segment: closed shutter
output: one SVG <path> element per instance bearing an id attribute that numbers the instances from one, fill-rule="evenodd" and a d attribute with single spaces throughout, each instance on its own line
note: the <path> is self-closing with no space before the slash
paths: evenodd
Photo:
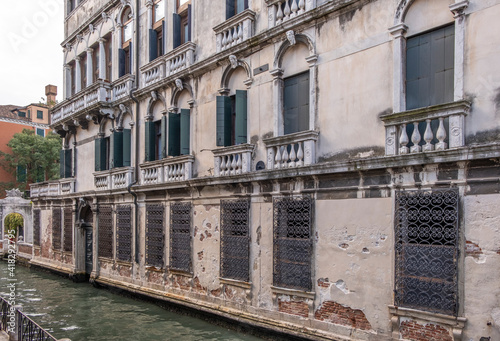
<path id="1" fill-rule="evenodd" d="M 226 19 L 228 19 L 235 15 L 235 9 L 234 4 L 235 6 L 234 0 L 226 0 Z"/>
<path id="2" fill-rule="evenodd" d="M 289 134 L 310 129 L 309 128 L 309 71 L 296 76 L 290 77 L 284 80 L 284 135 Z"/>
<path id="3" fill-rule="evenodd" d="M 149 60 L 150 62 L 157 58 L 158 54 L 157 45 L 157 39 L 158 39 L 156 30 L 150 29 L 149 30 Z"/>
<path id="4" fill-rule="evenodd" d="M 186 41 L 191 41 L 192 33 L 191 34 L 192 28 L 192 9 L 191 11 L 192 6 L 190 5 L 188 5 L 187 12 L 187 19 L 188 31 L 188 35 L 186 39 Z"/>
<path id="5" fill-rule="evenodd" d="M 174 49 L 179 46 L 181 45 L 181 16 L 175 13 L 173 15 L 173 47 Z"/>
<path id="6" fill-rule="evenodd" d="M 26 171 L 26 167 L 22 165 L 18 165 L 17 168 L 17 182 L 26 182 L 26 176 L 27 172 Z"/>
<path id="7" fill-rule="evenodd" d="M 131 129 L 123 129 L 123 152 L 122 156 L 123 164 L 124 167 L 128 167 L 131 166 Z"/>
<path id="8" fill-rule="evenodd" d="M 231 101 L 230 97 L 224 96 L 217 96 L 216 101 L 216 146 L 231 146 Z"/>
<path id="9" fill-rule="evenodd" d="M 168 132 L 168 156 L 176 156 L 180 155 L 180 115 L 176 113 L 169 113 Z"/>
<path id="10" fill-rule="evenodd" d="M 72 149 L 65 149 L 64 152 L 64 178 L 67 178 L 72 177 Z"/>
<path id="11" fill-rule="evenodd" d="M 161 157 L 162 159 L 166 157 L 167 156 L 166 151 L 167 153 L 167 117 L 164 115 L 163 114 L 161 121 L 161 147 L 160 145 L 161 151 Z"/>
<path id="12" fill-rule="evenodd" d="M 119 50 L 118 48 L 119 65 L 119 69 L 118 67 L 119 73 L 119 77 L 121 77 L 125 75 L 126 73 L 126 66 L 125 68 L 126 62 L 126 54 L 125 50 L 120 48 Z"/>
<path id="13" fill-rule="evenodd" d="M 236 90 L 236 101 L 235 105 L 236 109 L 235 126 L 235 144 L 240 144 L 247 143 L 247 91 L 243 90 Z"/>
<path id="14" fill-rule="evenodd" d="M 106 151 L 107 145 L 105 139 L 106 138 L 98 138 L 96 139 L 95 140 L 95 171 L 99 171 L 106 170 Z"/>
<path id="15" fill-rule="evenodd" d="M 64 178 L 65 170 L 65 156 L 64 149 L 61 149 L 60 152 L 60 178 Z M 96 169 L 97 171 L 97 168 Z"/>
<path id="16" fill-rule="evenodd" d="M 425 34 L 407 39 L 406 62 L 406 106 L 407 110 L 415 109 L 454 101 L 454 24 Z"/>
<path id="17" fill-rule="evenodd" d="M 123 132 L 121 131 L 116 131 L 114 132 L 113 133 L 113 168 L 122 167 L 123 165 Z"/>
<path id="18" fill-rule="evenodd" d="M 162 46 L 161 51 L 163 56 L 166 52 L 166 49 L 165 44 L 167 40 L 166 31 L 166 27 L 165 20 L 163 20 L 162 23 L 162 33 L 161 31 L 162 37 Z"/>
<path id="19" fill-rule="evenodd" d="M 155 159 L 155 126 L 154 122 L 150 121 L 146 121 L 145 126 L 145 160 L 148 161 L 154 161 Z"/>
<path id="20" fill-rule="evenodd" d="M 128 53 L 129 55 L 129 62 L 128 69 L 126 73 L 129 74 L 131 74 L 133 69 L 133 57 L 132 59 L 133 51 L 133 46 L 132 42 L 130 42 L 129 47 Z"/>
<path id="21" fill-rule="evenodd" d="M 190 110 L 188 109 L 181 109 L 180 118 L 180 154 L 183 155 L 189 155 L 190 153 Z"/>

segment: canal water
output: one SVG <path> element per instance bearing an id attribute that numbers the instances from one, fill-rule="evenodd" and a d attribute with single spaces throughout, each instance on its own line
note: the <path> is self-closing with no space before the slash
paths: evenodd
<path id="1" fill-rule="evenodd" d="M 74 283 L 68 279 L 16 265 L 15 271 L 16 285 L 16 304 L 22 305 L 23 311 L 27 315 L 57 338 L 69 338 L 73 341 L 107 341 L 116 340 L 139 341 L 145 340 L 152 341 L 199 341 L 203 340 L 214 341 L 256 341 L 261 339 L 217 326 L 196 318 L 168 311 L 152 303 L 134 299 L 120 295 L 115 294 L 103 289 L 97 289 L 88 283 Z M 13 283 L 9 279 L 6 261 L 0 261 L 0 295 L 7 298 L 9 290 L 6 284 Z"/>

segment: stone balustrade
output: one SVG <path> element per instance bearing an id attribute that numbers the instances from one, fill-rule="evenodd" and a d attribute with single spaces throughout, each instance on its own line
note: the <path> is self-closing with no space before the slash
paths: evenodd
<path id="1" fill-rule="evenodd" d="M 319 133 L 316 131 L 304 131 L 300 132 L 272 138 L 264 139 L 267 150 L 267 169 L 273 169 L 292 168 L 310 165 L 316 163 L 316 143 Z"/>
<path id="2" fill-rule="evenodd" d="M 94 175 L 94 186 L 96 191 L 104 190 L 108 190 L 123 189 L 128 187 L 133 181 L 133 175 L 134 167 L 121 167 L 110 170 L 95 172 Z"/>
<path id="3" fill-rule="evenodd" d="M 170 76 L 191 66 L 194 62 L 194 53 L 197 45 L 191 42 L 187 42 L 182 45 L 168 53 L 163 57 L 166 62 L 166 77 Z"/>
<path id="4" fill-rule="evenodd" d="M 194 162 L 194 157 L 190 155 L 184 155 L 186 156 L 181 156 L 163 159 L 146 163 L 140 166 L 141 172 L 141 185 L 148 185 L 188 180 L 192 178 L 192 166 Z"/>
<path id="5" fill-rule="evenodd" d="M 252 153 L 255 147 L 253 144 L 243 144 L 241 145 L 231 146 L 212 150 L 214 157 L 214 175 L 218 177 L 221 176 L 226 176 L 242 174 L 251 172 L 252 161 Z"/>
<path id="6" fill-rule="evenodd" d="M 125 97 L 129 95 L 130 92 L 133 87 L 133 85 L 135 77 L 131 74 L 127 74 L 127 75 L 121 77 L 112 84 L 112 93 L 113 95 L 112 100 L 115 101 Z"/>
<path id="7" fill-rule="evenodd" d="M 464 128 L 465 117 L 470 110 L 471 104 L 465 100 L 428 107 L 411 110 L 405 112 L 382 115 L 381 118 L 385 125 L 386 129 L 386 155 L 401 155 L 444 150 L 463 147 L 465 143 L 465 126 Z"/>
<path id="8" fill-rule="evenodd" d="M 242 42 L 253 36 L 254 33 L 253 28 L 256 13 L 248 9 L 234 16 L 217 26 L 213 28 L 216 35 L 216 51 L 219 52 L 225 50 Z"/>
<path id="9" fill-rule="evenodd" d="M 142 67 L 141 68 L 142 86 L 145 87 L 155 83 L 159 81 L 165 77 L 165 61 L 161 56 L 153 61 Z"/>
<path id="10" fill-rule="evenodd" d="M 76 117 L 90 107 L 101 102 L 109 102 L 111 98 L 110 87 L 109 83 L 100 79 L 98 81 L 66 100 L 56 105 L 52 110 L 51 119 L 52 117 L 52 125 L 63 119 L 71 117 Z"/>
<path id="11" fill-rule="evenodd" d="M 316 7 L 316 0 L 265 0 L 268 6 L 268 12 L 269 28 L 279 25 L 312 9 Z"/>
<path id="12" fill-rule="evenodd" d="M 39 183 L 30 184 L 30 197 L 37 198 L 35 197 L 57 196 L 70 194 L 75 192 L 75 178 L 65 178 L 58 180 L 50 181 Z"/>

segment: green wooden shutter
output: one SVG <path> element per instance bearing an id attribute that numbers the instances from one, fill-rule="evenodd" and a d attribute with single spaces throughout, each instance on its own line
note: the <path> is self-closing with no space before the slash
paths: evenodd
<path id="1" fill-rule="evenodd" d="M 298 81 L 298 131 L 302 131 L 309 130 L 309 100 L 310 96 L 309 85 L 309 72 L 304 72 L 300 77 Z"/>
<path id="2" fill-rule="evenodd" d="M 236 109 L 235 126 L 235 144 L 242 144 L 247 143 L 247 91 L 243 90 L 236 90 L 236 101 L 235 105 Z"/>
<path id="3" fill-rule="evenodd" d="M 173 15 L 173 47 L 174 49 L 179 46 L 181 45 L 181 16 L 175 13 Z"/>
<path id="4" fill-rule="evenodd" d="M 26 182 L 26 176 L 27 172 L 26 171 L 26 167 L 22 165 L 18 165 L 17 168 L 17 182 Z"/>
<path id="5" fill-rule="evenodd" d="M 176 113 L 169 113 L 168 132 L 168 156 L 176 156 L 180 155 L 180 115 Z"/>
<path id="6" fill-rule="evenodd" d="M 188 34 L 186 40 L 187 41 L 191 41 L 192 37 L 192 7 L 193 6 L 189 5 L 187 7 L 187 18 Z"/>
<path id="7" fill-rule="evenodd" d="M 216 101 L 216 146 L 231 146 L 231 101 L 230 97 L 224 96 L 217 96 Z"/>
<path id="8" fill-rule="evenodd" d="M 161 157 L 162 159 L 166 157 L 167 155 L 167 119 L 166 115 L 163 115 L 161 121 L 161 142 L 160 146 L 161 150 Z"/>
<path id="9" fill-rule="evenodd" d="M 190 109 L 181 109 L 180 118 L 180 154 L 183 155 L 189 155 L 190 153 Z"/>
<path id="10" fill-rule="evenodd" d="M 60 178 L 64 178 L 65 172 L 65 156 L 64 149 L 61 149 L 60 152 Z"/>
<path id="11" fill-rule="evenodd" d="M 148 161 L 154 161 L 155 159 L 155 126 L 154 122 L 150 121 L 146 121 L 145 126 L 145 160 Z"/>
<path id="12" fill-rule="evenodd" d="M 122 156 L 123 166 L 126 167 L 131 166 L 131 129 L 123 129 L 123 152 Z"/>
<path id="13" fill-rule="evenodd" d="M 65 149 L 64 152 L 64 177 L 67 178 L 72 177 L 72 149 Z"/>
<path id="14" fill-rule="evenodd" d="M 158 36 L 157 38 L 157 33 L 155 30 L 151 29 L 149 29 L 149 60 L 150 62 L 157 58 L 158 57 L 157 42 Z"/>
<path id="15" fill-rule="evenodd" d="M 284 94 L 283 98 L 284 110 L 284 135 L 289 134 L 310 129 L 309 128 L 309 71 L 289 78 L 284 80 Z"/>
<path id="16" fill-rule="evenodd" d="M 123 167 L 123 131 L 117 131 L 113 132 L 113 168 L 122 167 Z"/>
<path id="17" fill-rule="evenodd" d="M 118 69 L 119 73 L 119 77 L 121 77 L 125 75 L 126 71 L 126 54 L 125 50 L 120 48 L 119 50 L 118 48 L 119 65 Z"/>
<path id="18" fill-rule="evenodd" d="M 99 138 L 95 139 L 95 171 L 101 171 L 101 145 L 103 144 L 103 140 L 102 138 Z"/>

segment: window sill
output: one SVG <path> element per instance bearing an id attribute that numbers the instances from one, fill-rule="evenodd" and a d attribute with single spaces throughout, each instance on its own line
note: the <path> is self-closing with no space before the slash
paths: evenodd
<path id="1" fill-rule="evenodd" d="M 191 278 L 193 277 L 193 273 L 186 271 L 177 269 L 169 268 L 168 273 L 169 271 L 169 274 L 182 276 L 186 277 Z"/>
<path id="2" fill-rule="evenodd" d="M 165 269 L 156 267 L 157 266 L 150 265 L 145 267 L 146 271 L 161 273 L 165 273 Z"/>
<path id="3" fill-rule="evenodd" d="M 274 295 L 280 294 L 294 296 L 300 297 L 313 300 L 315 297 L 315 292 L 309 292 L 301 290 L 284 288 L 281 287 L 271 286 L 271 290 Z"/>
<path id="4" fill-rule="evenodd" d="M 226 278 L 219 278 L 220 283 L 234 286 L 239 287 L 244 289 L 249 290 L 251 289 L 252 283 L 239 280 L 230 279 Z"/>

